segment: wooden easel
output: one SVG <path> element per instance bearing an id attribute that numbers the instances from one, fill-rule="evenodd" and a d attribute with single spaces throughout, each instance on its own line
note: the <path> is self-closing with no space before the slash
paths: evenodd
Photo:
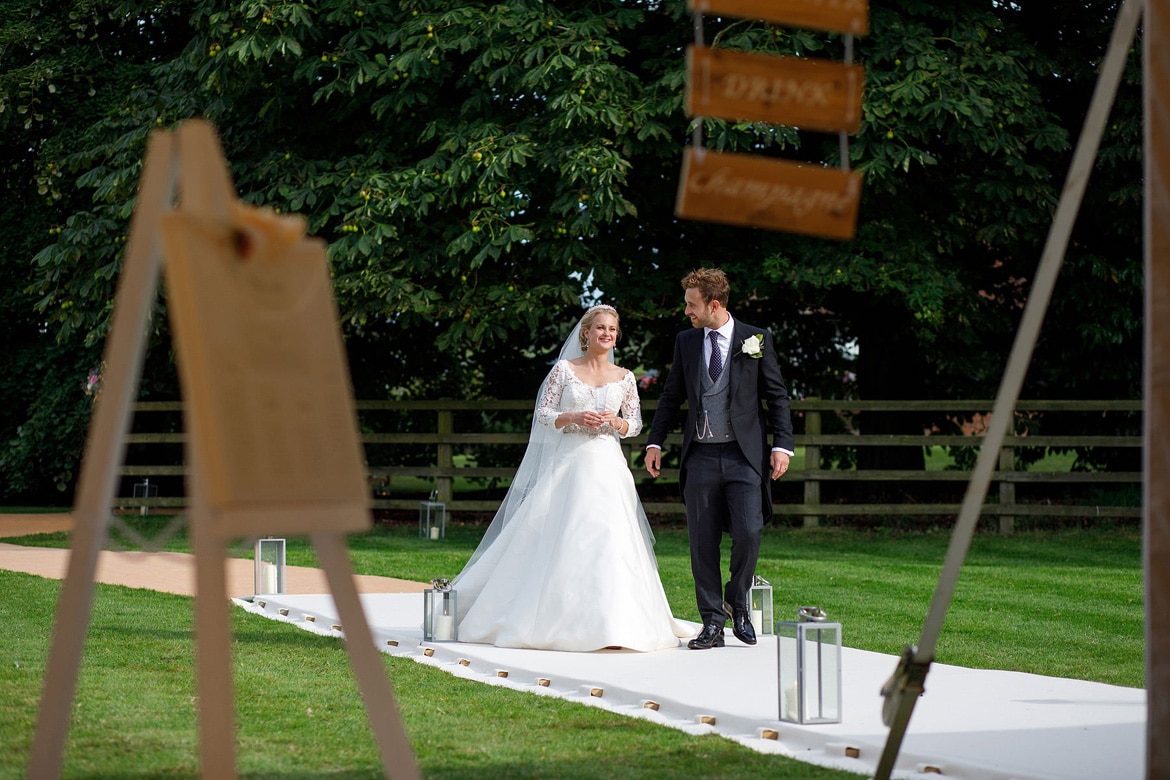
<path id="1" fill-rule="evenodd" d="M 165 261 L 169 313 L 178 355 L 188 441 L 190 520 L 196 564 L 196 632 L 202 775 L 209 778 L 236 778 L 229 614 L 224 561 L 230 539 L 271 534 L 308 535 L 325 571 L 346 635 L 346 644 L 387 778 L 421 778 L 382 662 L 360 603 L 345 545 L 345 534 L 365 530 L 371 523 L 353 402 L 321 240 L 303 238 L 304 222 L 245 206 L 237 199 L 214 129 L 203 121 L 187 121 L 174 132 L 157 131 L 149 138 L 105 355 L 106 375 L 88 435 L 75 507 L 73 542 L 60 600 L 28 772 L 29 778 L 59 778 L 86 631 L 91 613 L 98 554 L 105 541 L 140 375 L 151 306 Z"/>

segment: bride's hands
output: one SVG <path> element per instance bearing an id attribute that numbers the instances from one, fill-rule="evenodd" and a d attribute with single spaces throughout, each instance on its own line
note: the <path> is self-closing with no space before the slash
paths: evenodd
<path id="1" fill-rule="evenodd" d="M 586 411 L 580 413 L 580 421 L 577 423 L 582 427 L 593 429 L 597 429 L 607 424 L 614 426 L 616 423 L 616 416 L 614 412 L 608 410 L 604 412 Z"/>
<path id="2" fill-rule="evenodd" d="M 615 412 L 608 410 L 599 415 L 601 419 L 601 423 L 600 426 L 608 425 L 616 431 L 620 431 L 622 426 L 619 422 L 619 418 Z"/>
<path id="3" fill-rule="evenodd" d="M 616 412 L 609 410 L 603 412 L 589 411 L 578 412 L 576 423 L 580 427 L 592 429 L 598 429 L 607 425 L 615 430 L 620 431 L 622 427 Z"/>

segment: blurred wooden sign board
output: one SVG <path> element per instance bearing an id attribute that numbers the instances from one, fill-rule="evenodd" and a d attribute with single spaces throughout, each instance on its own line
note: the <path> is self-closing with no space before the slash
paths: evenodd
<path id="1" fill-rule="evenodd" d="M 305 221 L 245 205 L 237 198 L 215 130 L 206 122 L 191 119 L 172 132 L 155 131 L 148 141 L 104 355 L 103 391 L 94 407 L 78 486 L 70 560 L 60 598 L 28 773 L 29 778 L 59 778 L 83 646 L 91 611 L 98 553 L 105 543 L 161 270 L 165 269 L 168 304 L 184 401 L 190 532 L 195 555 L 197 667 L 202 777 L 228 780 L 236 777 L 230 619 L 225 566 L 228 540 L 266 535 L 308 535 L 325 574 L 345 632 L 346 646 L 388 779 L 417 780 L 421 778 L 378 650 L 358 598 L 344 535 L 372 525 L 356 416 L 322 241 L 305 237 Z"/>
<path id="2" fill-rule="evenodd" d="M 844 240 L 854 237 L 861 187 L 861 176 L 855 172 L 732 153 L 722 153 L 692 147 L 685 150 L 681 178 L 676 201 L 676 215 L 683 218 L 748 227 L 764 228 Z"/>
<path id="3" fill-rule="evenodd" d="M 688 8 L 691 12 L 715 16 L 725 15 L 740 18 L 759 19 L 789 26 L 844 33 L 862 36 L 868 33 L 868 0 L 688 0 Z"/>
<path id="4" fill-rule="evenodd" d="M 242 206 L 227 188 L 220 194 L 228 209 L 219 215 L 188 199 L 162 219 L 168 303 L 183 390 L 190 447 L 199 460 L 201 487 L 215 534 L 228 538 L 275 534 L 301 535 L 323 530 L 342 533 L 366 531 L 371 525 L 363 455 L 330 281 L 324 241 L 302 237 L 304 227 L 292 218 Z M 212 159 L 214 137 L 195 137 L 180 152 L 194 161 Z M 207 175 L 207 163 L 194 168 L 194 176 Z"/>
<path id="5" fill-rule="evenodd" d="M 686 108 L 688 115 L 720 118 L 736 121 L 756 121 L 827 132 L 840 131 L 855 133 L 860 129 L 861 103 L 864 75 L 863 66 L 789 57 L 746 53 L 703 46 L 689 46 L 687 52 L 687 77 Z"/>

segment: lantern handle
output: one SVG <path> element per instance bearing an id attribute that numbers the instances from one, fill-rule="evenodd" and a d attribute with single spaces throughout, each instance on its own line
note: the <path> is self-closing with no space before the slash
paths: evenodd
<path id="1" fill-rule="evenodd" d="M 799 622 L 825 622 L 827 618 L 827 614 L 822 608 L 815 606 L 803 606 L 798 608 L 797 614 Z"/>

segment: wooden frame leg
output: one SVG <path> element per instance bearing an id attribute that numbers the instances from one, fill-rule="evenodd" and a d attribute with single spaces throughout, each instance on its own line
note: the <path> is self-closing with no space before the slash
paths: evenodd
<path id="1" fill-rule="evenodd" d="M 175 189 L 176 165 L 172 140 L 168 133 L 156 131 L 148 139 L 140 181 L 137 204 L 129 229 L 126 254 L 116 293 L 111 328 L 104 352 L 106 372 L 102 397 L 97 401 L 88 432 L 74 509 L 71 549 L 65 580 L 62 586 L 29 765 L 28 777 L 49 780 L 59 778 L 85 639 L 92 610 L 98 556 L 106 538 L 119 469 L 123 461 L 131 413 L 141 371 L 147 326 L 157 289 L 161 259 L 158 246 L 157 225 L 159 214 L 170 208 Z"/>
<path id="2" fill-rule="evenodd" d="M 230 619 L 225 577 L 226 543 L 209 534 L 206 519 L 196 516 L 192 524 L 196 563 L 196 644 L 202 777 L 220 780 L 236 779 L 235 746 L 235 722 L 232 675 Z"/>
<path id="3" fill-rule="evenodd" d="M 102 519 L 75 516 L 72 547 L 66 577 L 59 596 L 56 623 L 49 655 L 27 777 L 52 779 L 60 776 L 64 751 L 86 634 L 92 610 L 97 559 L 105 537 L 106 524 Z"/>

